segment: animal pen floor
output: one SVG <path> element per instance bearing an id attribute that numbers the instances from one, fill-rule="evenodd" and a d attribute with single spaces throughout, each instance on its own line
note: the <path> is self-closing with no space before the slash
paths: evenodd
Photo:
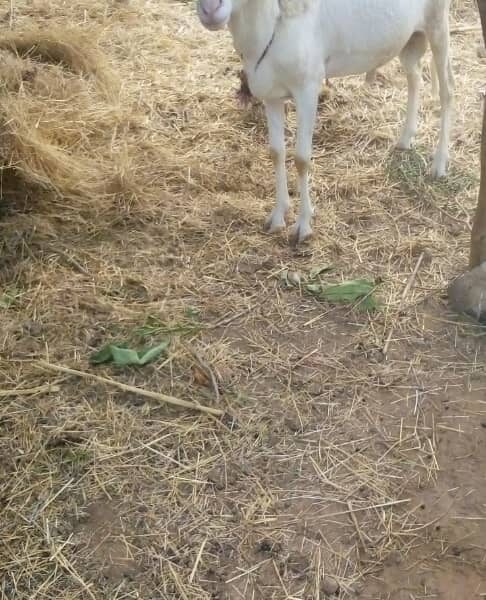
<path id="1" fill-rule="evenodd" d="M 191 1 L 16 0 L 3 6 L 2 36 L 53 27 L 75 44 L 89 57 L 83 77 L 62 65 L 3 49 L 0 62 L 3 172 L 0 231 L 0 598 L 4 599 L 328 599 L 453 600 L 486 597 L 486 409 L 483 330 L 450 314 L 444 296 L 445 285 L 466 266 L 471 217 L 476 200 L 484 62 L 478 56 L 480 34 L 473 0 L 453 1 L 453 51 L 457 88 L 451 176 L 435 184 L 425 176 L 437 131 L 437 109 L 426 80 L 417 151 L 393 153 L 405 105 L 405 81 L 397 61 L 381 70 L 378 81 L 368 89 L 359 77 L 335 82 L 323 94 L 315 139 L 313 186 L 317 207 L 314 240 L 302 250 L 291 250 L 285 235 L 265 236 L 260 227 L 273 201 L 273 179 L 260 106 L 241 110 L 234 101 L 239 64 L 227 34 L 208 34 L 198 24 Z M 362 277 L 376 280 L 381 307 L 373 313 L 319 301 L 305 293 L 305 285 L 285 285 L 284 270 L 298 272 L 302 282 L 320 266 L 333 267 L 320 275 L 323 282 Z M 123 368 L 89 365 L 90 354 L 112 339 L 149 343 L 170 339 L 168 354 L 147 366 Z M 161 403 L 103 382 L 47 369 L 41 360 L 225 410 L 223 419 Z M 422 260 L 412 289 L 403 293 L 420 256 Z M 109 63 L 103 66 L 98 45 Z"/>

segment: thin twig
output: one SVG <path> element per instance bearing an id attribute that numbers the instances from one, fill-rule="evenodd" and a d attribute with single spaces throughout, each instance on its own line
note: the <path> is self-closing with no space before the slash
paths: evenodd
<path id="1" fill-rule="evenodd" d="M 183 600 L 189 600 L 189 599 L 186 593 L 183 585 L 181 582 L 180 578 L 174 568 L 170 561 L 169 563 L 168 561 L 168 566 L 170 571 L 173 578 L 174 583 L 179 593 Z"/>
<path id="2" fill-rule="evenodd" d="M 220 399 L 219 386 L 215 375 L 213 370 L 209 364 L 202 359 L 198 352 L 187 345 L 183 343 L 183 346 L 192 356 L 206 375 L 211 382 L 211 386 L 213 390 L 216 402 L 219 403 Z"/>
<path id="3" fill-rule="evenodd" d="M 463 26 L 458 26 L 451 28 L 450 33 L 452 34 L 469 32 L 480 31 L 482 26 L 478 25 L 465 25 Z"/>
<path id="4" fill-rule="evenodd" d="M 214 329 L 227 326 L 239 318 L 250 312 L 254 307 L 252 306 L 227 317 L 224 317 L 218 321 L 208 327 L 208 329 Z"/>
<path id="5" fill-rule="evenodd" d="M 419 270 L 425 255 L 423 251 L 418 259 L 414 269 L 408 280 L 401 297 L 398 312 L 400 312 L 403 306 L 405 299 L 412 287 L 414 283 Z M 392 325 L 383 348 L 383 355 L 386 357 L 393 333 L 394 333 L 394 329 L 393 325 Z"/>
<path id="6" fill-rule="evenodd" d="M 220 416 L 224 414 L 222 410 L 186 401 L 175 397 L 146 390 L 138 387 L 125 384 L 112 379 L 73 369 L 64 366 L 53 364 L 40 360 L 35 363 L 40 367 L 55 371 L 69 374 L 103 383 L 119 389 L 175 406 L 187 408 L 216 416 Z"/>
<path id="7" fill-rule="evenodd" d="M 52 496 L 46 500 L 44 504 L 37 510 L 31 520 L 37 519 L 40 514 L 43 513 L 46 508 L 60 495 L 73 483 L 74 479 L 72 478 L 67 482 Z"/>
<path id="8" fill-rule="evenodd" d="M 353 523 L 357 533 L 362 546 L 363 551 L 366 552 L 367 550 L 367 546 L 366 541 L 360 527 L 351 501 L 348 501 L 347 503 L 349 510 L 349 515 Z"/>
<path id="9" fill-rule="evenodd" d="M 73 579 L 77 581 L 89 596 L 93 600 L 97 600 L 93 592 L 91 591 L 92 583 L 87 584 L 84 580 L 78 573 L 73 565 L 61 551 L 55 553 L 54 557 L 57 563 L 66 571 L 70 574 Z"/>
<path id="10" fill-rule="evenodd" d="M 8 390 L 0 390 L 0 398 L 11 397 L 31 396 L 46 393 L 53 392 L 57 392 L 61 389 L 58 385 L 49 383 L 40 386 L 29 388 L 20 388 Z"/>
<path id="11" fill-rule="evenodd" d="M 237 575 L 225 581 L 226 585 L 233 582 L 243 577 L 252 573 L 258 569 L 264 564 L 268 562 L 269 562 L 270 559 L 264 559 L 262 561 L 250 568 L 245 570 Z"/>
<path id="12" fill-rule="evenodd" d="M 410 502 L 412 500 L 409 498 L 406 499 L 391 501 L 374 505 L 369 505 L 362 507 L 354 507 L 350 509 L 344 511 L 340 511 L 332 513 L 326 515 L 326 518 L 330 519 L 329 518 L 338 516 L 347 515 L 351 512 L 355 513 L 365 511 L 391 507 L 399 505 Z"/>
<path id="13" fill-rule="evenodd" d="M 71 256 L 66 252 L 59 248 L 54 249 L 53 247 L 49 249 L 55 254 L 56 254 L 62 258 L 72 267 L 80 273 L 90 277 L 92 276 L 90 272 L 75 258 Z"/>
<path id="14" fill-rule="evenodd" d="M 419 526 L 410 528 L 408 529 L 404 529 L 403 532 L 408 535 L 409 534 L 414 533 L 418 531 L 423 530 L 435 524 L 448 515 L 454 504 L 454 502 L 451 502 L 449 508 L 441 514 L 430 521 Z"/>
<path id="15" fill-rule="evenodd" d="M 192 583 L 194 579 L 199 564 L 206 544 L 209 538 L 205 538 L 202 543 L 197 556 L 192 570 L 189 578 L 189 582 Z"/>
<path id="16" fill-rule="evenodd" d="M 268 295 L 266 295 L 254 304 L 236 313 L 227 315 L 221 319 L 214 323 L 207 326 L 206 329 L 210 330 L 222 327 L 226 327 L 232 323 L 236 320 L 247 314 L 251 312 L 268 301 Z M 257 296 L 253 296 L 251 299 L 255 298 Z"/>

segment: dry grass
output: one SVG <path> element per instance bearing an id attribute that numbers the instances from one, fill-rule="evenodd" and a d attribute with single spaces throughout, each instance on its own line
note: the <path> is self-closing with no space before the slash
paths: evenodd
<path id="1" fill-rule="evenodd" d="M 255 599 L 402 598 L 390 588 L 409 572 L 409 597 L 442 597 L 437 564 L 452 580 L 460 572 L 464 598 L 481 592 L 485 502 L 472 500 L 485 489 L 476 460 L 484 458 L 480 421 L 484 420 L 482 331 L 449 315 L 443 297 L 444 285 L 466 265 L 470 220 L 476 197 L 483 69 L 475 51 L 479 38 L 472 1 L 453 2 L 455 68 L 458 86 L 452 173 L 445 183 L 431 183 L 426 171 L 437 132 L 437 108 L 426 85 L 417 150 L 396 155 L 391 150 L 403 118 L 406 90 L 397 62 L 385 67 L 377 84 L 366 89 L 359 78 L 336 82 L 323 97 L 316 135 L 313 187 L 317 202 L 314 242 L 304 250 L 291 251 L 285 237 L 264 236 L 260 228 L 274 194 L 261 108 L 240 111 L 234 100 L 238 66 L 227 35 L 209 35 L 199 27 L 188 2 L 84 1 L 75 3 L 17 0 L 3 21 L 0 39 L 2 197 L 0 228 L 0 598 L 108 598 Z M 362 277 L 378 278 L 382 310 L 373 314 L 327 305 L 281 283 L 279 273 L 286 268 L 304 274 L 320 263 L 333 265 L 323 280 Z M 89 353 L 114 338 L 146 343 L 168 338 L 172 341 L 166 357 L 141 369 L 89 366 Z M 40 360 L 104 376 L 122 383 L 223 410 L 224 418 L 174 408 L 102 381 L 43 369 Z M 420 258 L 420 269 L 405 295 L 404 290 Z"/>

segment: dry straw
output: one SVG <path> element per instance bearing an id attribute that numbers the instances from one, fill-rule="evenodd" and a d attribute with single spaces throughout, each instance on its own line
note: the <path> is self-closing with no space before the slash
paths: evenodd
<path id="1" fill-rule="evenodd" d="M 484 498 L 469 506 L 483 479 L 474 480 L 473 465 L 486 462 L 475 426 L 484 416 L 480 343 L 484 333 L 449 316 L 441 294 L 446 283 L 466 265 L 469 221 L 476 198 L 481 94 L 484 86 L 484 66 L 477 57 L 477 19 L 473 0 L 452 2 L 454 68 L 458 82 L 451 176 L 438 184 L 426 178 L 438 125 L 437 105 L 431 97 L 427 66 L 416 152 L 393 153 L 405 111 L 406 83 L 397 61 L 380 70 L 376 84 L 367 88 L 359 77 L 335 82 L 323 90 L 315 136 L 312 187 L 317 209 L 313 244 L 294 252 L 285 235 L 265 236 L 260 227 L 273 202 L 274 190 L 263 112 L 258 104 L 242 111 L 235 101 L 240 65 L 227 34 L 209 34 L 197 23 L 192 2 L 124 0 L 16 0 L 0 24 L 0 157 L 2 165 L 0 223 L 0 598 L 120 599 L 130 598 L 351 600 L 363 586 L 370 597 L 399 597 L 401 590 L 385 588 L 396 577 L 417 599 L 434 590 L 437 565 L 483 574 L 484 522 L 477 520 Z M 321 275 L 324 282 L 360 278 L 375 279 L 383 308 L 373 315 L 321 302 L 281 283 L 279 273 L 287 269 L 305 276 L 320 264 L 332 268 Z M 171 337 L 169 355 L 138 370 L 89 366 L 89 354 L 112 339 L 151 343 Z M 145 391 L 185 401 L 182 407 L 142 396 Z M 295 114 L 289 107 L 289 146 L 294 140 Z M 295 196 L 295 175 L 289 153 L 290 189 Z M 468 550 L 453 556 L 458 539 Z M 39 369 L 39 359 L 52 367 Z"/>
<path id="2" fill-rule="evenodd" d="M 3 35 L 0 44 L 2 60 L 2 88 L 0 96 L 0 119 L 2 126 L 1 154 L 5 177 L 13 176 L 18 185 L 50 191 L 58 197 L 83 199 L 108 195 L 114 183 L 108 158 L 109 149 L 97 148 L 93 143 L 96 137 L 107 142 L 107 134 L 119 124 L 121 114 L 115 103 L 119 93 L 119 83 L 107 65 L 102 53 L 92 47 L 92 39 L 79 31 L 54 27 L 48 31 L 35 30 Z M 85 76 L 92 78 L 91 82 L 83 80 Z M 99 90 L 98 98 L 93 90 Z"/>

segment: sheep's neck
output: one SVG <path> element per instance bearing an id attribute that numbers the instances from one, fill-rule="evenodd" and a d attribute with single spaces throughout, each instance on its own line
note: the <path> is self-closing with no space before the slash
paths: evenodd
<path id="1" fill-rule="evenodd" d="M 236 51 L 241 55 L 246 69 L 257 69 L 267 54 L 274 40 L 278 23 L 281 16 L 280 0 L 248 0 L 242 8 L 232 14 L 229 26 Z"/>

